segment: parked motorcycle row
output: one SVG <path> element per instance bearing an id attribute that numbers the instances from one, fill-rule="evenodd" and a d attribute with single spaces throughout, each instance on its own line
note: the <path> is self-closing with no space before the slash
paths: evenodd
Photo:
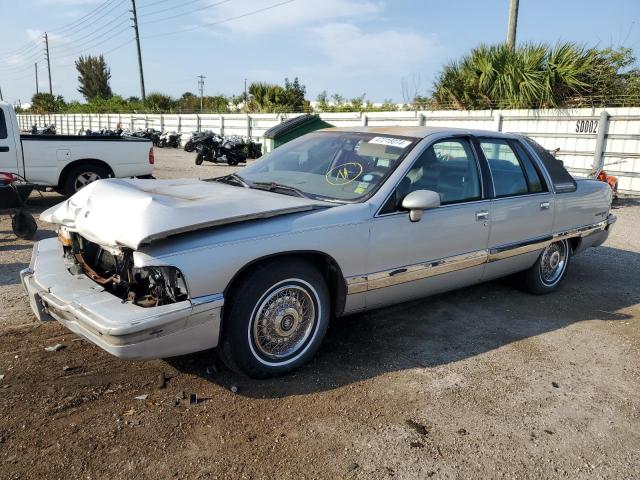
<path id="1" fill-rule="evenodd" d="M 246 163 L 247 159 L 252 159 L 259 158 L 262 154 L 262 145 L 251 140 L 246 140 L 240 137 L 235 136 L 226 138 L 214 132 L 208 131 L 202 132 L 194 132 L 185 144 L 184 150 L 188 152 L 196 151 L 197 155 L 195 161 L 196 165 L 200 165 L 205 161 L 216 163 L 225 163 L 234 166 L 240 163 Z"/>
<path id="2" fill-rule="evenodd" d="M 31 134 L 34 135 L 56 135 L 56 128 L 54 124 L 50 124 L 50 125 L 39 127 L 37 125 L 33 125 L 31 129 Z"/>
<path id="3" fill-rule="evenodd" d="M 130 134 L 132 136 L 142 138 L 146 138 L 152 141 L 155 147 L 163 148 L 167 147 L 178 148 L 180 145 L 182 134 L 174 131 L 173 132 L 156 130 L 152 128 L 147 128 L 146 130 L 140 129 Z"/>

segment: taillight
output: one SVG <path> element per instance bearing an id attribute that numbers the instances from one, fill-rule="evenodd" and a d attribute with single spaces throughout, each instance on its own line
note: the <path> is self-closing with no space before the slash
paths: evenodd
<path id="1" fill-rule="evenodd" d="M 18 179 L 12 174 L 7 172 L 0 172 L 0 184 L 5 185 L 9 185 Z"/>
<path id="2" fill-rule="evenodd" d="M 153 146 L 152 146 L 149 151 L 149 158 L 148 156 L 149 164 L 153 165 L 155 162 L 154 150 Z"/>

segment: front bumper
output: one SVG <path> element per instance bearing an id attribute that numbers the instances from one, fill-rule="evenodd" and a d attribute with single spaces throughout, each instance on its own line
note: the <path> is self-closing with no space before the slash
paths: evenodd
<path id="1" fill-rule="evenodd" d="M 117 357 L 131 359 L 162 358 L 185 354 L 212 348 L 218 345 L 222 308 L 225 301 L 221 293 L 157 307 L 146 308 L 124 302 L 84 275 L 74 275 L 68 271 L 59 242 L 54 238 L 35 243 L 29 268 L 20 271 L 22 282 L 29 296 L 31 308 L 39 320 L 55 319 L 77 334 Z"/>

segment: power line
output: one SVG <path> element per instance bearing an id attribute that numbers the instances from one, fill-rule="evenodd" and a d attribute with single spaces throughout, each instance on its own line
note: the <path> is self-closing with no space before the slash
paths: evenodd
<path id="1" fill-rule="evenodd" d="M 7 57 L 8 58 L 25 54 L 31 50 L 37 49 L 40 45 L 41 38 L 38 38 L 38 40 L 34 40 L 28 44 L 15 50 L 6 52 L 1 54 L 1 55 L 5 61 Z"/>
<path id="2" fill-rule="evenodd" d="M 101 9 L 106 7 L 117 0 L 107 0 L 83 16 L 69 23 L 62 26 L 57 29 L 52 29 L 51 32 L 58 34 L 63 33 L 74 28 L 82 23 L 87 21 L 91 17 L 96 15 Z"/>
<path id="3" fill-rule="evenodd" d="M 154 1 L 148 2 L 138 6 L 138 10 L 143 10 L 157 5 L 160 4 L 166 3 L 174 0 L 161 0 L 157 1 Z"/>
<path id="4" fill-rule="evenodd" d="M 129 29 L 129 22 L 125 19 L 111 28 L 101 33 L 97 36 L 93 34 L 88 36 L 93 37 L 88 43 L 80 44 L 66 45 L 54 48 L 55 53 L 63 56 L 67 56 L 69 52 L 79 51 L 77 49 L 86 50 L 87 48 L 86 44 L 97 45 L 102 43 L 115 36 L 111 36 L 106 39 L 103 38 L 118 29 L 118 34 Z"/>
<path id="5" fill-rule="evenodd" d="M 189 27 L 182 29 L 150 35 L 143 37 L 145 39 L 178 34 L 200 28 L 204 28 L 218 25 L 260 13 L 294 2 L 295 0 L 287 0 L 269 6 L 232 17 L 227 18 L 219 21 L 206 23 Z"/>
<path id="6" fill-rule="evenodd" d="M 120 44 L 115 47 L 112 48 L 101 53 L 104 55 L 106 55 L 122 48 L 125 46 L 130 45 L 134 40 L 135 39 L 131 38 Z M 75 62 L 70 62 L 72 63 L 59 64 L 56 66 L 61 67 L 75 66 Z"/>
<path id="7" fill-rule="evenodd" d="M 174 18 L 192 14 L 199 11 L 215 7 L 222 4 L 229 2 L 233 0 L 223 0 L 213 4 L 209 4 L 198 8 L 191 9 L 185 12 L 158 19 L 154 19 L 150 21 L 145 21 L 144 24 L 149 24 L 174 19 Z M 177 9 L 174 7 L 170 7 L 164 9 L 158 10 L 145 15 L 144 19 L 145 18 L 168 11 Z M 202 1 L 200 0 L 191 0 L 180 5 L 180 9 L 181 8 L 188 5 L 194 3 Z"/>
<path id="8" fill-rule="evenodd" d="M 80 25 L 72 34 L 66 34 L 65 37 L 72 37 L 78 33 L 82 31 L 95 26 L 95 24 L 110 14 L 128 0 L 120 0 L 117 4 L 113 6 L 108 10 L 98 17 L 93 19 L 89 22 L 84 22 L 84 25 Z M 122 17 L 122 14 L 119 16 L 117 16 L 110 21 L 103 25 L 103 27 L 112 23 L 118 18 Z M 126 11 L 122 13 L 127 14 Z M 89 33 L 95 33 L 93 31 Z"/>

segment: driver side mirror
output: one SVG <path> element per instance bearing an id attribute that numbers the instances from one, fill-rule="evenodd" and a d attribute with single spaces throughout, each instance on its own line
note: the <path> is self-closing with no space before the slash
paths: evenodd
<path id="1" fill-rule="evenodd" d="M 402 208 L 409 210 L 409 215 L 411 222 L 417 222 L 421 220 L 424 209 L 425 210 L 438 208 L 440 205 L 440 195 L 436 192 L 429 190 L 417 190 L 410 193 L 402 200 Z"/>

